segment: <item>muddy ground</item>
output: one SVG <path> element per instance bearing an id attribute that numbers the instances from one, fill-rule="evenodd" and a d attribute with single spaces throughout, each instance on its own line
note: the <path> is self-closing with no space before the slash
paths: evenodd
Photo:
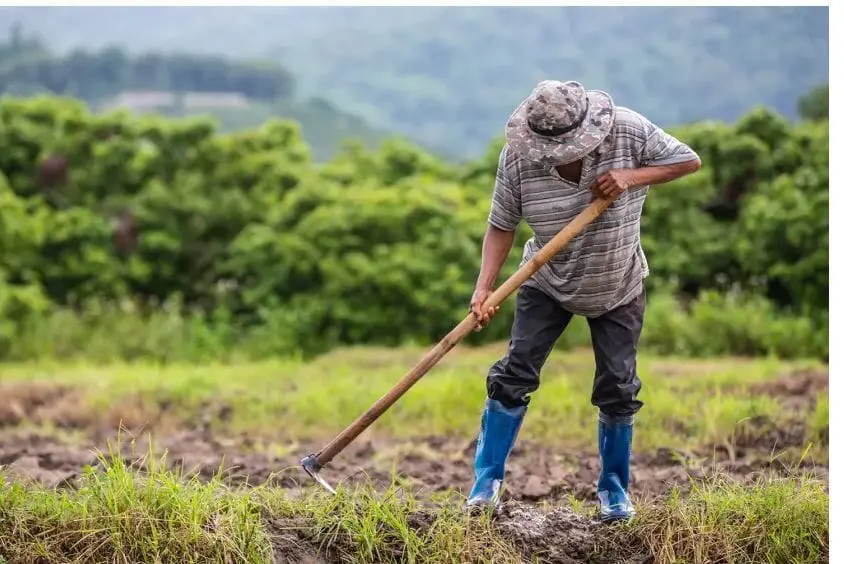
<path id="1" fill-rule="evenodd" d="M 320 473 L 332 484 L 354 484 L 368 481 L 380 489 L 390 485 L 392 468 L 417 492 L 440 492 L 456 487 L 466 494 L 471 485 L 474 442 L 463 444 L 453 440 L 432 437 L 403 443 L 373 438 L 354 442 Z M 245 446 L 228 442 L 223 444 L 199 431 L 185 431 L 155 440 L 156 452 L 167 451 L 167 461 L 171 466 L 208 478 L 217 473 L 223 463 L 226 482 L 237 485 L 267 483 L 294 490 L 313 484 L 299 466 L 300 455 L 309 451 L 306 447 L 295 454 L 275 456 L 252 452 Z M 693 477 L 701 477 L 716 470 L 740 480 L 751 480 L 760 472 L 787 472 L 790 465 L 781 458 L 771 457 L 771 445 L 760 444 L 756 448 L 738 445 L 714 447 L 709 454 L 683 452 L 665 448 L 654 451 L 633 454 L 631 491 L 641 499 L 659 497 L 675 485 L 683 486 Z M 600 467 L 597 455 L 592 452 L 566 452 L 522 441 L 514 449 L 508 462 L 507 493 L 511 499 L 528 502 L 567 500 L 570 496 L 587 501 L 592 499 Z M 96 449 L 107 451 L 107 444 L 67 442 L 52 436 L 29 432 L 0 438 L 0 463 L 6 473 L 22 480 L 35 480 L 50 486 L 71 487 L 85 465 L 98 465 Z M 135 461 L 147 452 L 146 437 L 135 440 L 135 457 L 127 444 L 122 447 L 126 461 Z M 828 467 L 803 462 L 803 467 L 826 479 Z"/>
<path id="2" fill-rule="evenodd" d="M 7 473 L 51 485 L 70 485 L 85 465 L 98 463 L 94 449 L 107 450 L 120 420 L 132 419 L 133 402 L 123 402 L 116 413 L 92 414 L 80 409 L 80 402 L 74 391 L 50 384 L 32 383 L 2 383 L 0 389 L 0 462 Z M 760 419 L 742 424 L 742 431 L 729 441 L 689 453 L 668 448 L 632 453 L 632 491 L 641 497 L 659 496 L 670 488 L 715 469 L 745 480 L 758 471 L 782 470 L 787 458 L 772 459 L 772 453 L 806 446 L 805 415 L 811 411 L 817 393 L 828 389 L 828 373 L 805 371 L 753 387 L 749 393 L 772 395 L 794 416 L 787 424 Z M 442 491 L 455 486 L 465 492 L 471 484 L 475 440 L 432 436 L 403 443 L 366 432 L 337 456 L 322 474 L 332 483 L 352 483 L 370 480 L 380 488 L 390 481 L 392 468 L 422 491 Z M 299 458 L 324 446 L 324 441 L 292 446 L 290 454 L 269 456 L 247 435 L 225 437 L 212 434 L 206 424 L 153 432 L 156 453 L 166 450 L 169 464 L 208 478 L 225 465 L 227 482 L 236 483 L 262 483 L 269 480 L 278 486 L 295 489 L 310 483 L 299 467 Z M 573 494 L 577 499 L 590 500 L 599 470 L 599 460 L 594 450 L 575 452 L 519 440 L 508 463 L 508 494 L 516 500 L 529 502 L 561 500 Z M 134 447 L 139 456 L 147 453 L 147 430 L 129 427 L 120 436 L 127 459 L 132 459 L 128 443 L 136 434 Z M 24 430 L 32 425 L 50 425 L 75 432 L 81 440 L 62 439 L 60 434 Z M 226 419 L 225 407 L 217 407 L 213 416 Z M 823 465 L 814 469 L 822 475 L 827 471 Z"/>
<path id="3" fill-rule="evenodd" d="M 5 383 L 0 392 L 0 470 L 16 479 L 37 481 L 53 487 L 73 487 L 84 466 L 98 464 L 95 448 L 105 451 L 114 437 L 101 420 L 80 412 L 72 391 L 49 385 Z M 691 478 L 718 471 L 739 480 L 753 480 L 759 472 L 788 473 L 789 458 L 772 458 L 772 452 L 792 449 L 797 452 L 806 444 L 805 414 L 810 410 L 817 392 L 827 389 L 829 375 L 807 371 L 753 388 L 752 393 L 770 394 L 779 400 L 788 413 L 801 414 L 784 425 L 761 419 L 743 427 L 754 431 L 737 435 L 730 441 L 693 452 L 681 452 L 668 448 L 633 453 L 631 490 L 638 502 L 663 496 L 675 485 L 686 486 Z M 532 553 L 543 547 L 558 554 L 546 561 L 583 561 L 573 537 L 592 534 L 595 524 L 566 508 L 571 497 L 592 503 L 600 462 L 595 451 L 574 452 L 519 440 L 508 461 L 506 504 L 499 524 L 513 541 Z M 367 434 L 352 443 L 321 473 L 331 484 L 352 484 L 370 480 L 378 489 L 389 485 L 393 469 L 421 494 L 457 488 L 464 494 L 470 489 L 475 441 L 437 436 L 402 442 Z M 206 478 L 217 473 L 223 463 L 226 481 L 233 484 L 266 483 L 290 489 L 293 496 L 314 485 L 299 467 L 299 458 L 324 446 L 324 442 L 295 446 L 289 454 L 267 455 L 246 436 L 222 437 L 212 434 L 206 425 L 154 433 L 156 452 L 166 451 L 169 465 Z M 295 548 L 303 540 L 290 537 L 289 522 L 280 527 L 277 549 L 280 561 L 305 561 L 316 556 Z M 147 452 L 146 433 L 136 436 L 134 456 L 128 443 L 132 429 L 122 435 L 124 457 L 131 462 Z M 32 423 L 57 425 L 76 431 L 77 439 L 59 438 L 63 435 L 25 428 Z M 803 461 L 802 469 L 828 481 L 828 467 Z M 562 502 L 550 513 L 535 511 L 540 502 Z M 566 529 L 565 539 L 555 537 L 554 530 Z"/>

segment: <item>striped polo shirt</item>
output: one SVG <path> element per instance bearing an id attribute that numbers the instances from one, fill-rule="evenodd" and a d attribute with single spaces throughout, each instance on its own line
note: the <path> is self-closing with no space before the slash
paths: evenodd
<path id="1" fill-rule="evenodd" d="M 520 158 L 505 145 L 501 152 L 488 223 L 499 229 L 513 232 L 523 218 L 535 235 L 524 245 L 522 265 L 593 201 L 591 186 L 599 176 L 612 169 L 625 169 L 672 164 L 696 159 L 697 155 L 693 150 L 633 110 L 617 106 L 614 125 L 606 140 L 583 160 L 580 184 L 565 180 L 552 168 Z M 596 317 L 631 301 L 643 291 L 643 279 L 648 275 L 648 265 L 640 240 L 640 217 L 649 186 L 641 186 L 624 191 L 602 215 L 593 222 L 525 283 L 546 293 L 572 314 Z"/>

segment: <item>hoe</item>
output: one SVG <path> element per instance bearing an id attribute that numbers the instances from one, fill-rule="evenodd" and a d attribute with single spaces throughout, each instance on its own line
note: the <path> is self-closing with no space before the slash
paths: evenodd
<path id="1" fill-rule="evenodd" d="M 301 460 L 301 465 L 308 475 L 331 494 L 337 493 L 319 473 L 340 452 L 373 423 L 466 336 L 473 331 L 477 323 L 474 314 L 470 312 L 466 317 L 426 354 L 421 358 L 413 368 L 356 420 L 340 433 L 318 453 L 310 454 Z M 529 260 L 492 293 L 483 305 L 482 310 L 486 311 L 499 305 L 555 255 L 561 251 L 568 243 L 606 210 L 613 200 L 597 198 L 558 233 Z"/>

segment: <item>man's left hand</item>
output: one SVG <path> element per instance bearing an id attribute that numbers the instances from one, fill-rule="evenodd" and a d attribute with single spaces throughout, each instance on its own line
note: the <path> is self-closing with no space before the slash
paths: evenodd
<path id="1" fill-rule="evenodd" d="M 592 190 L 595 195 L 602 198 L 610 199 L 615 197 L 634 185 L 632 171 L 628 169 L 620 169 L 616 170 L 610 170 L 599 177 L 592 186 Z"/>

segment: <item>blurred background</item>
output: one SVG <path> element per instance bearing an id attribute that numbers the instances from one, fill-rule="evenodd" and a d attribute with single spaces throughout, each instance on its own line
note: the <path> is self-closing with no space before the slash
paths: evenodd
<path id="1" fill-rule="evenodd" d="M 655 190 L 646 205 L 641 236 L 651 264 L 651 302 L 642 345 L 660 353 L 691 355 L 736 354 L 826 358 L 828 351 L 828 8 L 636 7 L 483 8 L 320 8 L 2 7 L 0 19 L 0 360 L 86 357 L 95 360 L 223 360 L 323 353 L 339 345 L 432 343 L 463 317 L 474 284 L 504 122 L 514 107 L 541 78 L 572 79 L 609 92 L 618 103 L 637 110 L 696 148 L 705 163 L 701 173 Z M 589 344 L 585 324 L 577 324 L 561 339 L 560 348 Z M 501 321 L 471 340 L 476 343 L 506 339 L 510 324 Z M 515 270 L 528 230 L 523 226 L 504 275 Z"/>

